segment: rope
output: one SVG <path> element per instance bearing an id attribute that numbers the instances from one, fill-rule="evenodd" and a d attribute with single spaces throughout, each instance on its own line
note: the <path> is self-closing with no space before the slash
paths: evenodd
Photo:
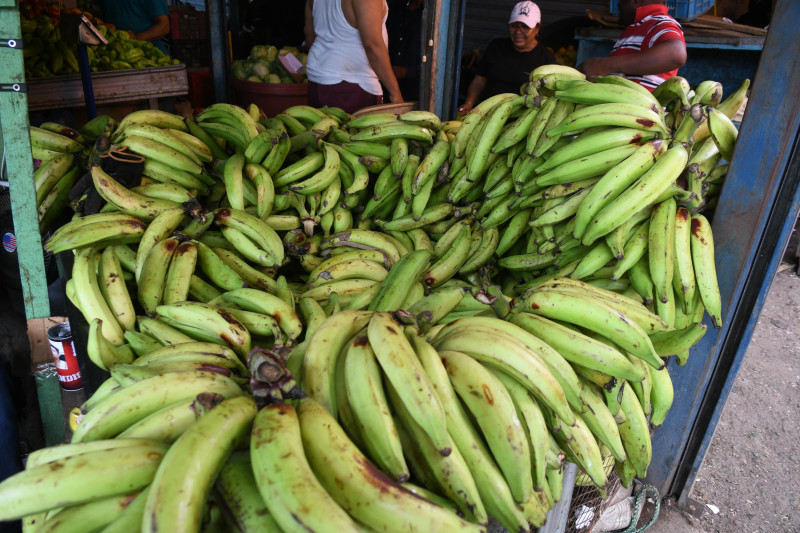
<path id="1" fill-rule="evenodd" d="M 622 530 L 619 530 L 613 533 L 642 533 L 651 527 L 658 519 L 660 507 L 660 496 L 658 490 L 653 486 L 648 484 L 642 486 L 640 490 L 636 493 L 633 512 L 631 521 L 628 527 Z M 641 527 L 637 529 L 637 524 L 639 520 L 643 506 L 647 503 L 645 497 L 648 492 L 652 493 L 655 507 L 652 518 L 645 524 Z"/>

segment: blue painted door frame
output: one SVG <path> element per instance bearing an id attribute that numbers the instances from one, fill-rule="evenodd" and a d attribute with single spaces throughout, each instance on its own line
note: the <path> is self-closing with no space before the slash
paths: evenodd
<path id="1" fill-rule="evenodd" d="M 719 283 L 722 295 L 724 325 L 719 329 L 712 328 L 692 351 L 686 366 L 670 368 L 676 390 L 676 399 L 664 425 L 655 432 L 653 439 L 653 460 L 646 481 L 685 502 L 713 435 L 718 421 L 740 367 L 772 281 L 776 273 L 796 220 L 799 206 L 800 159 L 797 152 L 798 128 L 800 124 L 800 103 L 793 89 L 800 80 L 800 45 L 796 38 L 796 22 L 800 16 L 800 2 L 793 0 L 778 0 L 756 74 L 731 165 L 712 223 Z"/>

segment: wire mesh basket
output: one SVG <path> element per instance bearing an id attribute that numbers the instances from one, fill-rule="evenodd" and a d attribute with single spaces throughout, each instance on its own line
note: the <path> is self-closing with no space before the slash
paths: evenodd
<path id="1" fill-rule="evenodd" d="M 579 471 L 573 491 L 569 514 L 566 522 L 565 533 L 583 533 L 590 532 L 601 515 L 611 502 L 610 498 L 619 488 L 621 483 L 614 467 L 614 460 L 613 456 L 607 456 L 603 464 L 607 479 L 606 484 L 600 489 L 588 480 L 588 476 Z"/>

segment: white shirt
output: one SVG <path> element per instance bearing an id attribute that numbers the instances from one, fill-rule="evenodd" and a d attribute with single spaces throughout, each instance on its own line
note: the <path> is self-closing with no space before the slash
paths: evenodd
<path id="1" fill-rule="evenodd" d="M 378 78 L 370 65 L 360 37 L 359 31 L 348 23 L 342 11 L 341 0 L 315 0 L 312 9 L 315 37 L 307 58 L 307 75 L 309 80 L 318 84 L 331 85 L 344 81 L 357 84 L 364 90 L 374 95 L 381 95 L 383 91 Z M 384 0 L 386 11 L 382 23 L 382 32 L 384 43 L 388 44 L 388 33 L 385 25 L 388 14 L 388 6 Z"/>

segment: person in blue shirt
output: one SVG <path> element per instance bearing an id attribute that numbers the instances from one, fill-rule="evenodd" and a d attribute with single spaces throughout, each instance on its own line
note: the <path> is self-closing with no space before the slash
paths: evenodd
<path id="1" fill-rule="evenodd" d="M 169 11 L 165 0 L 94 0 L 94 6 L 102 20 L 111 24 L 120 29 L 129 31 L 134 39 L 152 42 L 158 48 L 165 53 L 169 52 L 166 44 L 163 39 L 170 31 Z"/>

